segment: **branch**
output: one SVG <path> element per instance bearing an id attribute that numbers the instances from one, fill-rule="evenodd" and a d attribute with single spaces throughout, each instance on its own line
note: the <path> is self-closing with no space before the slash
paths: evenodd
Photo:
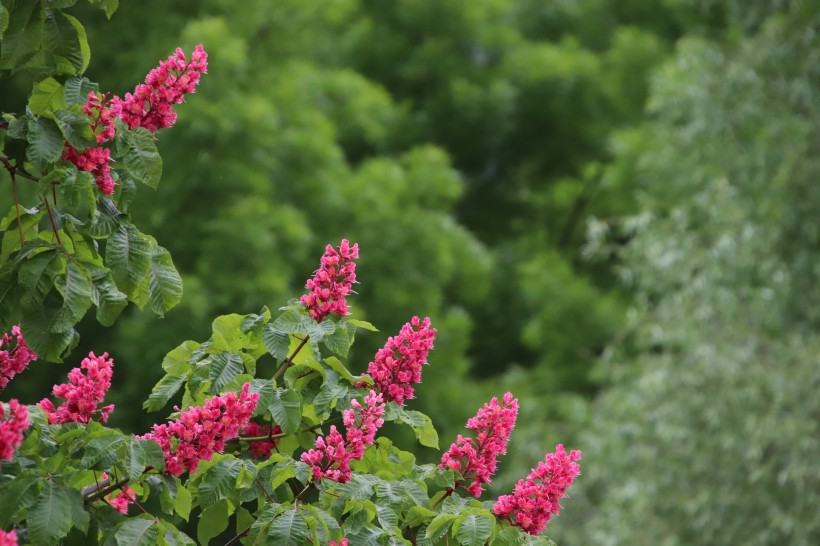
<path id="1" fill-rule="evenodd" d="M 300 344 L 296 347 L 293 353 L 284 360 L 282 364 L 273 376 L 272 379 L 274 380 L 278 378 L 289 366 L 293 364 L 293 360 L 307 343 L 309 341 L 309 337 L 307 334 L 302 340 Z"/>

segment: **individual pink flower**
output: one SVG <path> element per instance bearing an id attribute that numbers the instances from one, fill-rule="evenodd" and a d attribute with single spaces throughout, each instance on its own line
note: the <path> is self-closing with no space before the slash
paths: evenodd
<path id="1" fill-rule="evenodd" d="M 0 461 L 5 460 L 12 461 L 14 454 L 14 450 L 23 442 L 23 433 L 30 425 L 27 406 L 18 403 L 17 399 L 12 399 L 8 405 L 8 414 L 4 408 L 4 404 L 0 403 Z"/>
<path id="2" fill-rule="evenodd" d="M 324 437 L 320 436 L 316 439 L 315 448 L 301 454 L 301 460 L 312 467 L 313 479 L 320 480 L 324 478 L 341 483 L 348 483 L 351 477 L 350 462 L 364 457 L 365 447 L 374 443 L 376 431 L 385 423 L 382 417 L 385 405 L 382 394 L 372 390 L 364 399 L 366 407 L 364 407 L 355 399 L 351 401 L 351 409 L 343 411 L 343 422 L 347 429 L 344 439 L 335 425 L 331 425 L 328 435 Z"/>
<path id="3" fill-rule="evenodd" d="M 518 402 L 509 391 L 503 396 L 502 403 L 495 397 L 481 408 L 475 416 L 467 421 L 466 427 L 476 433 L 476 439 L 459 435 L 442 458 L 439 468 L 450 468 L 461 473 L 462 478 L 455 485 L 462 487 L 475 497 L 480 497 L 482 490 L 482 484 L 489 484 L 497 466 L 497 457 L 506 453 L 507 443 L 514 427 L 518 412 Z M 470 481 L 469 485 L 463 485 L 463 481 Z"/>
<path id="4" fill-rule="evenodd" d="M 544 461 L 539 463 L 524 480 L 519 480 L 514 489 L 512 495 L 502 495 L 493 506 L 494 513 L 499 517 L 504 518 L 531 535 L 538 535 L 546 526 L 553 515 L 557 515 L 561 508 L 559 502 L 580 472 L 580 467 L 575 461 L 581 460 L 581 452 L 573 449 L 568 455 L 562 444 L 557 444 L 555 453 L 547 454 Z"/>
<path id="5" fill-rule="evenodd" d="M 0 530 L 0 546 L 18 546 L 16 531 L 14 530 L 7 532 Z"/>
<path id="6" fill-rule="evenodd" d="M 312 292 L 302 296 L 300 301 L 309 311 L 311 316 L 316 322 L 320 322 L 325 317 L 332 314 L 343 316 L 348 315 L 348 305 L 346 299 L 356 281 L 354 259 L 358 259 L 358 244 L 350 245 L 348 239 L 343 239 L 337 251 L 333 246 L 327 245 L 325 253 L 321 260 L 321 267 L 316 272 L 313 278 L 307 281 L 306 286 Z"/>
<path id="7" fill-rule="evenodd" d="M 119 491 L 113 492 L 106 496 L 108 503 L 119 512 L 123 514 L 128 514 L 128 507 L 135 501 L 136 495 L 133 489 L 126 485 L 123 485 Z M 103 472 L 101 477 L 106 480 L 108 477 L 107 473 Z"/>
<path id="8" fill-rule="evenodd" d="M 214 453 L 223 452 L 226 442 L 238 436 L 239 431 L 247 427 L 258 402 L 259 393 L 249 393 L 250 384 L 246 383 L 239 394 L 231 392 L 207 400 L 203 406 L 192 407 L 181 413 L 179 418 L 167 424 L 154 425 L 152 431 L 137 438 L 153 440 L 158 443 L 164 452 L 167 473 L 178 477 L 185 472 L 195 473 L 201 460 L 211 460 Z"/>
<path id="9" fill-rule="evenodd" d="M 270 438 L 270 439 L 248 442 L 248 450 L 252 457 L 258 459 L 268 459 L 278 443 L 278 438 Z M 241 433 L 243 437 L 258 437 L 267 436 L 271 437 L 281 433 L 281 428 L 277 425 L 270 426 L 268 425 L 260 425 L 254 422 L 250 422 L 247 426 L 242 429 Z"/>
<path id="10" fill-rule="evenodd" d="M 12 327 L 11 333 L 5 333 L 0 340 L 0 392 L 4 389 L 15 375 L 21 373 L 33 361 L 37 359 L 37 354 L 30 350 L 25 341 L 18 324 Z"/>
<path id="11" fill-rule="evenodd" d="M 411 321 L 403 326 L 398 336 L 390 337 L 384 347 L 376 353 L 374 361 L 369 363 L 368 374 L 373 378 L 375 386 L 384 394 L 386 401 L 395 401 L 399 406 L 404 405 L 405 400 L 414 398 L 414 389 L 412 385 L 420 382 L 422 365 L 427 364 L 427 355 L 433 347 L 436 329 L 430 329 L 430 318 L 424 318 L 422 322 L 418 317 L 414 316 Z"/>
<path id="12" fill-rule="evenodd" d="M 126 93 L 124 99 L 115 96 L 111 102 L 112 113 L 123 120 L 129 128 L 142 127 L 154 134 L 158 129 L 172 127 L 178 116 L 173 110 L 173 105 L 183 102 L 185 94 L 194 92 L 202 74 L 207 72 L 207 54 L 201 45 L 197 45 L 192 53 L 190 63 L 181 48 L 177 48 L 175 54 L 170 56 L 147 75 L 144 84 L 137 85 L 133 93 Z"/>
<path id="13" fill-rule="evenodd" d="M 98 409 L 98 405 L 102 403 L 110 386 L 113 373 L 113 359 L 108 358 L 107 352 L 98 357 L 92 352 L 83 360 L 80 367 L 72 369 L 68 375 L 69 383 L 55 385 L 52 392 L 55 397 L 66 399 L 57 409 L 50 400 L 44 399 L 37 404 L 46 412 L 50 424 L 64 424 L 72 422 L 83 423 L 90 423 L 99 412 L 99 422 L 105 423 L 114 408 L 113 403 Z"/>
<path id="14" fill-rule="evenodd" d="M 332 541 L 334 540 L 329 541 L 328 546 L 349 546 L 348 540 L 347 538 L 343 538 L 338 541 Z"/>

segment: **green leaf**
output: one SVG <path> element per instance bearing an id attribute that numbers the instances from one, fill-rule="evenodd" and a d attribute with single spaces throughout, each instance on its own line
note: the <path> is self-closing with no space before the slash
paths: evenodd
<path id="1" fill-rule="evenodd" d="M 323 342 L 329 350 L 343 357 L 347 357 L 351 344 L 351 337 L 346 329 L 342 328 L 336 328 L 336 330 L 331 334 L 324 337 Z"/>
<path id="2" fill-rule="evenodd" d="M 80 151 L 96 145 L 96 139 L 89 125 L 89 120 L 85 115 L 64 109 L 60 109 L 53 112 L 48 112 L 43 114 L 55 121 L 64 139 Z"/>
<path id="3" fill-rule="evenodd" d="M 235 491 L 237 478 L 242 470 L 243 466 L 241 461 L 234 459 L 222 459 L 209 469 L 203 476 L 198 491 L 198 497 L 200 505 L 204 508 L 208 508 L 223 499 L 227 498 Z"/>
<path id="4" fill-rule="evenodd" d="M 242 358 L 238 354 L 225 352 L 220 352 L 208 358 L 207 362 L 209 377 L 211 381 L 211 392 L 218 393 L 235 377 L 243 372 L 244 367 Z"/>
<path id="5" fill-rule="evenodd" d="M 223 500 L 207 508 L 202 512 L 197 525 L 197 534 L 200 544 L 207 545 L 211 539 L 217 536 L 227 528 L 229 523 L 229 516 L 233 511 L 232 507 L 227 500 Z"/>
<path id="6" fill-rule="evenodd" d="M 92 277 L 92 303 L 97 306 L 96 317 L 99 323 L 105 326 L 112 326 L 118 317 L 127 305 L 127 298 L 125 294 L 120 292 L 113 280 L 110 270 L 105 269 L 95 273 Z"/>
<path id="7" fill-rule="evenodd" d="M 154 136 L 146 128 L 138 127 L 129 131 L 124 125 L 118 124 L 117 138 L 115 140 L 115 156 L 122 161 L 120 167 L 124 169 L 132 178 L 156 189 L 160 181 L 162 170 L 162 160 L 157 150 Z"/>
<path id="8" fill-rule="evenodd" d="M 310 534 L 307 523 L 301 511 L 297 508 L 293 508 L 285 511 L 272 522 L 267 536 L 274 541 L 272 543 L 282 546 L 300 546 L 302 542 L 306 541 Z"/>
<path id="9" fill-rule="evenodd" d="M 185 487 L 180 485 L 177 489 L 177 493 L 174 502 L 174 509 L 176 513 L 186 521 L 188 521 L 192 505 L 192 496 L 189 490 Z"/>
<path id="10" fill-rule="evenodd" d="M 263 334 L 263 341 L 270 354 L 278 361 L 282 361 L 287 357 L 290 343 L 290 339 L 287 333 L 277 330 L 271 325 L 265 327 Z"/>
<path id="11" fill-rule="evenodd" d="M 29 99 L 28 106 L 29 110 L 35 115 L 39 115 L 46 110 L 54 111 L 65 107 L 64 92 L 64 88 L 58 81 L 51 77 L 42 80 L 36 84 Z"/>
<path id="12" fill-rule="evenodd" d="M 329 357 L 324 359 L 324 363 L 332 370 L 351 384 L 355 384 L 357 380 L 346 367 L 338 358 L 334 357 Z"/>
<path id="13" fill-rule="evenodd" d="M 152 256 L 149 273 L 149 302 L 152 310 L 160 316 L 175 306 L 181 301 L 183 290 L 183 285 L 181 277 L 175 267 L 169 252 L 161 246 L 155 246 Z"/>
<path id="14" fill-rule="evenodd" d="M 92 82 L 86 78 L 73 76 L 67 79 L 65 84 L 64 99 L 65 106 L 80 105 L 84 105 L 87 101 L 89 91 L 98 91 L 99 87 L 98 84 Z"/>
<path id="15" fill-rule="evenodd" d="M 0 527 L 6 528 L 13 518 L 17 511 L 28 508 L 34 504 L 38 498 L 38 487 L 42 480 L 36 477 L 18 477 L 3 489 L 0 489 Z"/>
<path id="16" fill-rule="evenodd" d="M 0 43 L 0 69 L 14 69 L 23 65 L 32 58 L 40 47 L 43 33 L 44 11 L 40 0 L 17 0 L 9 11 L 7 28 Z"/>
<path id="17" fill-rule="evenodd" d="M 230 314 L 217 317 L 212 323 L 212 330 L 213 334 L 211 339 L 215 348 L 227 350 L 228 351 L 237 352 L 244 348 L 249 339 L 247 334 L 243 332 L 241 328 L 244 322 L 244 315 Z"/>
<path id="18" fill-rule="evenodd" d="M 191 369 L 190 360 L 194 351 L 202 347 L 199 343 L 189 340 L 187 340 L 166 354 L 162 363 L 162 367 L 169 375 L 180 376 L 187 374 Z"/>
<path id="19" fill-rule="evenodd" d="M 179 376 L 165 375 L 153 388 L 149 397 L 143 404 L 143 408 L 150 412 L 154 412 L 163 408 L 167 403 L 180 389 L 186 380 L 186 376 Z"/>
<path id="20" fill-rule="evenodd" d="M 466 546 L 482 546 L 491 535 L 493 523 L 489 518 L 475 514 L 467 514 L 455 522 L 454 529 L 457 538 L 460 543 Z"/>
<path id="21" fill-rule="evenodd" d="M 380 331 L 373 325 L 369 322 L 361 320 L 355 319 L 347 319 L 347 323 L 366 330 L 374 332 Z"/>
<path id="22" fill-rule="evenodd" d="M 411 507 L 407 512 L 403 520 L 402 525 L 404 527 L 417 527 L 437 516 L 436 512 L 423 506 L 416 505 Z"/>
<path id="23" fill-rule="evenodd" d="M 85 69 L 90 58 L 90 52 L 84 29 L 74 18 L 57 9 L 46 9 L 46 15 L 44 24 L 43 41 L 44 48 L 56 57 L 64 59 L 69 62 L 74 71 L 65 72 L 60 68 L 62 64 L 58 63 L 58 68 L 60 72 L 74 75 L 82 73 Z"/>
<path id="24" fill-rule="evenodd" d="M 117 285 L 132 301 L 137 297 L 140 285 L 149 272 L 152 260 L 153 250 L 151 241 L 131 225 L 122 224 L 108 239 L 105 258 L 107 266 L 111 269 L 113 278 Z"/>
<path id="25" fill-rule="evenodd" d="M 66 536 L 72 524 L 72 507 L 69 495 L 68 488 L 53 483 L 49 481 L 45 481 L 36 504 L 29 510 L 27 520 L 29 528 L 29 533 L 31 542 L 38 545 L 54 545 L 62 538 Z"/>
<path id="26" fill-rule="evenodd" d="M 21 305 L 32 308 L 41 305 L 48 293 L 54 285 L 54 279 L 65 269 L 65 257 L 56 249 L 42 252 L 23 262 L 18 272 L 18 281 L 25 290 L 21 299 Z"/>
<path id="27" fill-rule="evenodd" d="M 285 389 L 279 388 L 274 391 L 271 401 L 268 407 L 275 421 L 281 428 L 283 433 L 290 434 L 296 432 L 301 422 L 301 399 L 298 392 L 292 389 Z"/>
<path id="28" fill-rule="evenodd" d="M 254 415 L 255 416 L 261 415 L 267 412 L 274 393 L 274 385 L 272 380 L 268 379 L 253 379 L 250 383 L 249 393 L 259 393 L 259 397 Z"/>
<path id="29" fill-rule="evenodd" d="M 52 120 L 44 117 L 40 117 L 29 121 L 27 137 L 30 145 L 26 148 L 26 156 L 38 169 L 44 170 L 48 164 L 53 163 L 60 160 L 64 145 L 64 140 L 61 132 L 57 124 Z"/>
<path id="30" fill-rule="evenodd" d="M 117 9 L 119 4 L 119 0 L 89 0 L 90 4 L 98 7 L 105 12 L 107 18 L 110 19 L 111 17 Z"/>
<path id="31" fill-rule="evenodd" d="M 0 40 L 2 40 L 4 32 L 8 27 L 9 21 L 9 17 L 8 10 L 0 3 Z"/>
<path id="32" fill-rule="evenodd" d="M 94 212 L 93 223 L 87 229 L 87 233 L 93 237 L 106 237 L 125 227 L 128 217 L 127 215 L 119 211 L 110 198 L 101 195 L 97 200 L 97 206 Z M 82 176 L 83 172 L 77 175 Z"/>
<path id="33" fill-rule="evenodd" d="M 141 517 L 133 519 L 129 519 L 123 522 L 119 527 L 114 537 L 115 541 L 118 546 L 153 546 L 157 543 L 158 533 L 157 520 Z"/>
<path id="34" fill-rule="evenodd" d="M 426 530 L 425 537 L 429 539 L 437 539 L 443 536 L 453 523 L 458 516 L 459 515 L 441 513 L 431 521 Z"/>
<path id="35" fill-rule="evenodd" d="M 86 312 L 92 305 L 92 283 L 91 276 L 87 270 L 74 260 L 69 260 L 66 265 L 66 271 L 56 279 L 55 286 L 62 295 L 64 300 L 63 305 L 53 317 L 49 330 L 56 333 L 68 331 L 83 318 Z"/>
<path id="36" fill-rule="evenodd" d="M 61 362 L 63 357 L 75 347 L 79 339 L 79 335 L 73 329 L 58 333 L 50 332 L 49 327 L 54 310 L 43 306 L 32 309 L 23 309 L 21 328 L 26 334 L 26 340 L 31 349 L 37 353 L 42 360 L 57 362 Z"/>
<path id="37" fill-rule="evenodd" d="M 106 429 L 102 435 L 91 439 L 86 446 L 81 462 L 82 468 L 90 468 L 95 467 L 99 470 L 105 469 L 113 464 L 117 461 L 117 451 L 125 441 L 125 439 L 122 434 L 113 430 Z"/>
<path id="38" fill-rule="evenodd" d="M 429 416 L 414 410 L 406 410 L 399 416 L 399 421 L 408 424 L 413 430 L 416 437 L 423 446 L 439 449 L 439 441 L 438 434 Z"/>

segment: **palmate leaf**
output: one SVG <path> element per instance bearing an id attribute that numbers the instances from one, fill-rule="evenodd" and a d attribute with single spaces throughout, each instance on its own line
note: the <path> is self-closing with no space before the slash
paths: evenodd
<path id="1" fill-rule="evenodd" d="M 40 0 L 16 0 L 12 3 L 3 3 L 9 10 L 7 27 L 0 45 L 0 69 L 14 69 L 23 65 L 34 56 L 40 46 L 43 33 L 44 11 Z"/>
<path id="2" fill-rule="evenodd" d="M 27 519 L 31 541 L 35 544 L 50 545 L 56 544 L 60 539 L 66 536 L 72 524 L 72 503 L 69 494 L 69 488 L 55 484 L 49 481 L 45 481 L 36 504 L 29 511 Z"/>
<path id="3" fill-rule="evenodd" d="M 466 546 L 481 546 L 485 543 L 492 533 L 493 527 L 493 520 L 485 516 L 471 513 L 456 521 L 453 528 L 457 539 L 460 543 Z"/>
<path id="4" fill-rule="evenodd" d="M 150 307 L 157 315 L 161 316 L 180 302 L 183 294 L 183 285 L 181 277 L 175 267 L 169 252 L 164 248 L 158 245 L 153 249 L 148 277 L 148 290 Z"/>
<path id="5" fill-rule="evenodd" d="M 65 59 L 73 70 L 69 71 L 63 69 L 64 63 L 57 62 L 58 70 L 63 73 L 74 75 L 84 73 L 90 59 L 90 51 L 85 31 L 81 24 L 74 18 L 58 9 L 47 9 L 43 29 L 43 41 L 44 49 L 59 59 Z"/>
<path id="6" fill-rule="evenodd" d="M 119 289 L 123 292 L 133 301 L 137 298 L 141 284 L 148 274 L 150 269 L 153 252 L 151 241 L 131 224 L 120 224 L 117 230 L 112 233 L 108 239 L 105 258 L 106 265 L 111 269 L 113 278 Z"/>
<path id="7" fill-rule="evenodd" d="M 83 317 L 92 304 L 92 282 L 90 273 L 80 264 L 74 260 L 68 260 L 65 273 L 56 279 L 55 286 L 63 297 L 63 305 L 53 317 L 49 330 L 55 333 L 70 331 Z"/>
<path id="8" fill-rule="evenodd" d="M 293 508 L 285 511 L 274 520 L 269 528 L 268 535 L 273 544 L 284 546 L 299 546 L 310 536 L 310 532 L 304 516 L 298 508 Z"/>
<path id="9" fill-rule="evenodd" d="M 137 517 L 139 518 L 127 519 L 121 524 L 114 536 L 117 546 L 153 546 L 157 543 L 157 539 L 159 534 L 158 524 L 158 520 L 147 517 Z"/>

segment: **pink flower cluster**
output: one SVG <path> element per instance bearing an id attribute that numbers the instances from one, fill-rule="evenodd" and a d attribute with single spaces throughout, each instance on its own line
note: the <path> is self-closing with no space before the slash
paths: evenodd
<path id="1" fill-rule="evenodd" d="M 363 407 L 356 399 L 351 401 L 352 409 L 343 411 L 343 421 L 347 430 L 344 438 L 334 425 L 331 425 L 329 433 L 326 437 L 319 436 L 316 440 L 315 448 L 301 454 L 301 460 L 312 467 L 313 479 L 318 480 L 324 478 L 341 483 L 350 482 L 351 475 L 350 464 L 351 460 L 360 460 L 364 455 L 365 447 L 374 443 L 376 431 L 385 423 L 382 417 L 385 406 L 382 394 L 372 390 L 364 399 L 367 408 Z"/>
<path id="2" fill-rule="evenodd" d="M 115 138 L 115 118 L 121 118 L 131 129 L 142 126 L 154 134 L 158 129 L 172 127 L 178 116 L 173 110 L 173 104 L 182 103 L 185 94 L 193 93 L 202 73 L 207 72 L 207 54 L 199 44 L 194 50 L 189 64 L 180 48 L 147 75 L 145 83 L 138 85 L 133 94 L 127 92 L 124 100 L 117 96 L 106 101 L 107 94 L 99 96 L 91 90 L 82 111 L 92 119 L 90 125 L 99 145 Z M 106 195 L 112 195 L 116 183 L 110 175 L 110 149 L 101 147 L 90 148 L 80 152 L 67 143 L 61 158 L 72 163 L 79 169 L 93 174 L 98 188 Z"/>
<path id="3" fill-rule="evenodd" d="M 411 399 L 415 396 L 412 385 L 420 382 L 422 365 L 427 363 L 427 355 L 433 347 L 436 329 L 430 329 L 430 318 L 424 318 L 422 322 L 418 317 L 413 317 L 411 322 L 404 325 L 398 336 L 390 337 L 384 347 L 377 352 L 374 361 L 369 363 L 368 374 L 373 378 L 375 385 L 385 396 L 386 401 L 394 401 L 399 405 L 404 405 L 406 399 Z"/>
<path id="4" fill-rule="evenodd" d="M 349 546 L 349 543 L 347 538 L 343 538 L 338 541 L 332 541 L 334 540 L 329 541 L 328 546 Z M 2 546 L 1 543 L 0 546 Z"/>
<path id="5" fill-rule="evenodd" d="M 555 453 L 549 453 L 528 476 L 525 480 L 520 480 L 515 487 L 512 495 L 502 495 L 492 508 L 497 516 L 507 519 L 526 532 L 532 535 L 538 535 L 546 526 L 553 515 L 557 515 L 561 508 L 559 502 L 580 472 L 580 466 L 575 462 L 581 459 L 581 451 L 573 450 L 567 455 L 563 445 L 557 444 Z"/>
<path id="6" fill-rule="evenodd" d="M 278 443 L 278 439 L 272 438 L 265 440 L 253 441 L 248 443 L 248 451 L 253 458 L 262 459 L 268 459 Z M 254 422 L 251 422 L 241 430 L 242 436 L 251 437 L 273 436 L 281 433 L 281 428 L 277 425 L 272 426 L 264 425 L 260 425 Z"/>
<path id="7" fill-rule="evenodd" d="M 356 264 L 352 261 L 359 258 L 358 244 L 350 245 L 348 239 L 343 239 L 337 251 L 332 245 L 327 245 L 325 253 L 321 260 L 321 267 L 316 272 L 313 278 L 307 281 L 306 286 L 311 292 L 302 296 L 300 301 L 309 311 L 311 316 L 316 322 L 320 322 L 325 317 L 332 314 L 343 316 L 348 315 L 347 295 L 352 291 L 352 286 L 356 281 L 355 270 Z"/>
<path id="8" fill-rule="evenodd" d="M 44 399 L 36 405 L 45 410 L 50 424 L 64 424 L 72 422 L 83 423 L 90 423 L 99 411 L 99 421 L 105 423 L 114 408 L 113 403 L 98 409 L 97 405 L 102 403 L 110 386 L 113 373 L 113 360 L 109 358 L 107 352 L 98 357 L 92 352 L 83 360 L 80 368 L 74 368 L 68 373 L 69 383 L 53 386 L 53 396 L 67 400 L 57 409 L 50 400 Z"/>
<path id="9" fill-rule="evenodd" d="M 152 431 L 138 438 L 152 440 L 158 443 L 165 454 L 166 472 L 178 477 L 185 472 L 195 473 L 201 460 L 211 460 L 215 452 L 222 452 L 227 441 L 236 437 L 242 429 L 246 428 L 257 405 L 259 394 L 249 392 L 250 383 L 246 383 L 239 394 L 231 392 L 207 400 L 203 406 L 192 407 L 182 413 L 178 419 L 167 424 L 154 425 Z"/>
<path id="10" fill-rule="evenodd" d="M 18 546 L 16 531 L 14 530 L 7 532 L 0 530 L 0 546 Z"/>
<path id="11" fill-rule="evenodd" d="M 4 389 L 15 375 L 24 371 L 28 364 L 37 359 L 37 354 L 30 350 L 25 341 L 18 324 L 12 327 L 11 333 L 5 333 L 0 340 L 0 391 Z"/>
<path id="12" fill-rule="evenodd" d="M 112 493 L 106 496 L 106 499 L 110 505 L 119 512 L 123 514 L 127 514 L 129 505 L 133 503 L 136 497 L 136 494 L 133 489 L 126 485 L 123 485 L 120 491 Z M 102 479 L 107 479 L 108 475 L 104 472 L 102 475 Z"/>
<path id="13" fill-rule="evenodd" d="M 12 460 L 15 448 L 23 441 L 23 432 L 30 426 L 27 406 L 19 404 L 18 400 L 12 399 L 8 405 L 8 416 L 0 402 L 0 461 L 5 460 Z"/>
<path id="14" fill-rule="evenodd" d="M 471 482 L 468 486 L 461 485 L 461 479 L 456 483 L 478 498 L 482 491 L 482 484 L 489 484 L 497 466 L 497 456 L 505 454 L 508 440 L 514 427 L 518 412 L 518 402 L 509 391 L 503 397 L 502 403 L 495 397 L 481 408 L 475 416 L 467 421 L 466 427 L 478 434 L 475 439 L 458 435 L 457 440 L 442 457 L 439 468 L 449 468 L 461 472 L 462 479 Z"/>
<path id="15" fill-rule="evenodd" d="M 202 73 L 207 73 L 207 54 L 201 45 L 197 45 L 191 55 L 191 61 L 188 62 L 182 49 L 177 48 L 174 55 L 170 56 L 146 76 L 145 83 L 137 86 L 133 93 L 126 93 L 125 100 L 115 96 L 112 100 L 111 107 L 113 114 L 123 120 L 130 128 L 143 127 L 153 133 L 162 128 L 170 128 L 175 122 L 178 116 L 173 110 L 173 105 L 183 102 L 184 96 L 189 93 L 193 93 Z"/>

